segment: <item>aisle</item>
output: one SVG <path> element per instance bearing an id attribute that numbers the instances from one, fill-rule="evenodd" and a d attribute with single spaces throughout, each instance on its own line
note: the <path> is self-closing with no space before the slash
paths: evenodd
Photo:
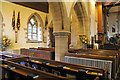
<path id="1" fill-rule="evenodd" d="M 116 80 L 120 80 L 120 71 L 119 69 L 118 75 Z"/>

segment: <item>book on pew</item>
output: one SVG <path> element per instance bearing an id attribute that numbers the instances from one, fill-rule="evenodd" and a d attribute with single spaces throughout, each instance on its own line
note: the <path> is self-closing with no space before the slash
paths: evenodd
<path id="1" fill-rule="evenodd" d="M 39 75 L 38 74 L 34 74 L 32 73 L 26 76 L 28 77 L 26 78 L 31 79 L 35 79 L 39 77 Z"/>
<path id="2" fill-rule="evenodd" d="M 34 64 L 32 66 L 33 69 L 38 69 L 38 65 Z"/>
<path id="3" fill-rule="evenodd" d="M 33 61 L 30 59 L 28 59 L 28 61 Z"/>
<path id="4" fill-rule="evenodd" d="M 67 67 L 63 65 L 59 65 L 56 67 L 63 69 L 65 68 L 63 67 Z"/>
<path id="5" fill-rule="evenodd" d="M 83 72 L 87 73 L 89 71 L 84 69 L 79 69 L 79 72 Z"/>
<path id="6" fill-rule="evenodd" d="M 61 72 L 56 70 L 52 70 L 52 72 L 53 74 L 61 76 Z"/>
<path id="7" fill-rule="evenodd" d="M 15 67 L 13 66 L 7 66 L 8 69 L 15 69 Z"/>
<path id="8" fill-rule="evenodd" d="M 48 62 L 42 62 L 43 65 L 47 65 L 51 63 Z"/>

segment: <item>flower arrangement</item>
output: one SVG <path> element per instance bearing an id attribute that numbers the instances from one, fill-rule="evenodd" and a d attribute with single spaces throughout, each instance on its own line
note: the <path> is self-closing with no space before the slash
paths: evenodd
<path id="1" fill-rule="evenodd" d="M 87 44 L 89 44 L 89 41 L 87 37 L 85 36 L 87 35 L 80 35 L 80 39 L 82 43 Z"/>
<path id="2" fill-rule="evenodd" d="M 3 48 L 4 48 L 10 45 L 10 39 L 4 36 L 2 39 L 1 46 Z"/>

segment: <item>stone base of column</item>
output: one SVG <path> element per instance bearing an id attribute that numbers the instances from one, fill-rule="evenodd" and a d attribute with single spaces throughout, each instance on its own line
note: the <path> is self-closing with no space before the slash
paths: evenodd
<path id="1" fill-rule="evenodd" d="M 64 56 L 67 51 L 68 53 L 68 38 L 69 32 L 54 32 L 55 38 L 55 60 L 58 61 L 64 61 Z"/>

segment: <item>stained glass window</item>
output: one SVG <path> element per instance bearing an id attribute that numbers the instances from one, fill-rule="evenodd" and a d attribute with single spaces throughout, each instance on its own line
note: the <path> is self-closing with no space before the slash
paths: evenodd
<path id="1" fill-rule="evenodd" d="M 37 25 L 42 23 L 39 21 L 37 16 L 35 15 L 33 15 L 30 19 L 28 25 L 28 41 L 43 41 L 43 31 L 41 30 L 43 30 L 41 26 Z"/>

